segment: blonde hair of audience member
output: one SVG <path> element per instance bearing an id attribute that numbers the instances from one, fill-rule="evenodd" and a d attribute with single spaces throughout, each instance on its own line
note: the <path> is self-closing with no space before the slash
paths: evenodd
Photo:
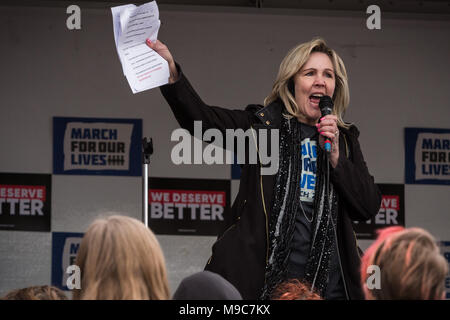
<path id="1" fill-rule="evenodd" d="M 81 290 L 74 290 L 73 299 L 78 300 L 84 299 L 91 300 L 162 300 L 170 297 L 166 268 L 163 253 L 153 232 L 138 220 L 124 216 L 114 215 L 109 217 L 95 220 L 90 226 L 83 238 L 77 256 L 76 263 L 81 269 Z"/>
<path id="2" fill-rule="evenodd" d="M 42 286 L 33 286 L 25 288 L 19 289 L 14 290 L 8 293 L 3 297 L 0 300 L 68 300 L 67 296 L 65 295 L 63 291 L 58 288 L 53 286 L 44 285 Z"/>
<path id="3" fill-rule="evenodd" d="M 443 299 L 445 292 L 445 281 L 448 271 L 448 264 L 444 257 L 440 254 L 439 249 L 433 236 L 422 228 L 415 228 L 390 227 L 380 231 L 378 238 L 363 256 L 361 266 L 361 280 L 367 300 L 418 300 Z M 367 279 L 371 274 L 367 273 L 367 269 L 371 264 L 380 267 L 380 287 L 371 289 L 367 286 Z"/>

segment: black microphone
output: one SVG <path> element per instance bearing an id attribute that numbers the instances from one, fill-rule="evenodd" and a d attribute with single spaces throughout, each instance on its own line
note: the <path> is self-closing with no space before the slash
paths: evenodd
<path id="1" fill-rule="evenodd" d="M 332 113 L 333 107 L 334 105 L 332 100 L 330 96 L 322 96 L 320 99 L 319 106 L 322 116 L 323 117 Z M 325 141 L 324 148 L 326 152 L 330 153 L 331 151 L 331 142 L 329 138 L 325 137 Z"/>

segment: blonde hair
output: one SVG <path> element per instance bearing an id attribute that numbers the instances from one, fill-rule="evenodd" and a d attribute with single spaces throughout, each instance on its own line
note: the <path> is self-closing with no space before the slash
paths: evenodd
<path id="1" fill-rule="evenodd" d="M 362 260 L 361 279 L 364 287 L 368 275 L 365 269 L 370 265 L 377 265 L 380 269 L 380 289 L 366 289 L 366 298 L 380 300 L 391 300 L 395 299 L 410 300 L 417 300 L 440 299 L 445 289 L 445 281 L 448 271 L 448 264 L 444 257 L 440 254 L 439 249 L 433 236 L 423 229 L 419 228 L 410 228 L 406 229 L 395 227 L 391 227 L 380 232 L 379 239 L 367 251 Z"/>
<path id="2" fill-rule="evenodd" d="M 151 230 L 145 227 L 143 223 L 137 220 L 126 216 L 113 215 L 106 218 L 97 219 L 91 224 L 83 238 L 76 259 L 76 265 L 80 267 L 81 273 L 81 290 L 74 290 L 73 299 L 78 300 L 84 299 L 91 300 L 150 300 L 156 300 L 169 299 L 170 296 L 165 263 L 163 253 L 155 236 Z"/>
<path id="3" fill-rule="evenodd" d="M 333 98 L 334 102 L 333 114 L 337 116 L 339 126 L 347 128 L 350 126 L 343 121 L 344 113 L 348 106 L 350 99 L 347 74 L 345 66 L 342 60 L 336 52 L 327 46 L 324 39 L 320 38 L 316 38 L 308 42 L 300 44 L 290 50 L 281 63 L 277 77 L 271 91 L 270 95 L 265 98 L 264 103 L 265 106 L 280 98 L 284 104 L 289 115 L 297 118 L 301 115 L 301 111 L 288 87 L 293 78 L 306 63 L 313 52 L 321 52 L 326 54 L 330 59 L 333 65 L 336 80 Z"/>

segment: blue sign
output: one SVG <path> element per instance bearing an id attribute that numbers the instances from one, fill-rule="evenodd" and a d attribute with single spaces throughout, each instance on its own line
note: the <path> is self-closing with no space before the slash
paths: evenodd
<path id="1" fill-rule="evenodd" d="M 405 128 L 405 183 L 410 184 L 433 184 L 450 185 L 450 129 L 437 129 L 415 128 Z"/>
<path id="2" fill-rule="evenodd" d="M 68 277 L 71 275 L 65 272 L 69 266 L 75 264 L 76 257 L 84 234 L 80 233 L 52 232 L 52 272 L 51 277 L 52 281 L 52 285 L 64 290 L 69 290 L 66 285 Z"/>
<path id="3" fill-rule="evenodd" d="M 75 118 L 53 117 L 53 141 L 54 145 L 53 156 L 53 174 L 89 175 L 108 175 L 131 176 L 141 176 L 142 168 L 141 164 L 142 152 L 142 119 L 111 119 L 89 118 Z"/>

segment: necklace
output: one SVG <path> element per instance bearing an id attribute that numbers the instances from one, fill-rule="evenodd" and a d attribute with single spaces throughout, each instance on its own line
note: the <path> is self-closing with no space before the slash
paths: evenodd
<path id="1" fill-rule="evenodd" d="M 312 223 L 314 216 L 314 212 L 312 213 L 311 218 L 308 218 L 305 211 L 304 210 L 302 205 L 302 201 L 300 199 L 300 207 L 306 220 L 310 223 Z"/>

